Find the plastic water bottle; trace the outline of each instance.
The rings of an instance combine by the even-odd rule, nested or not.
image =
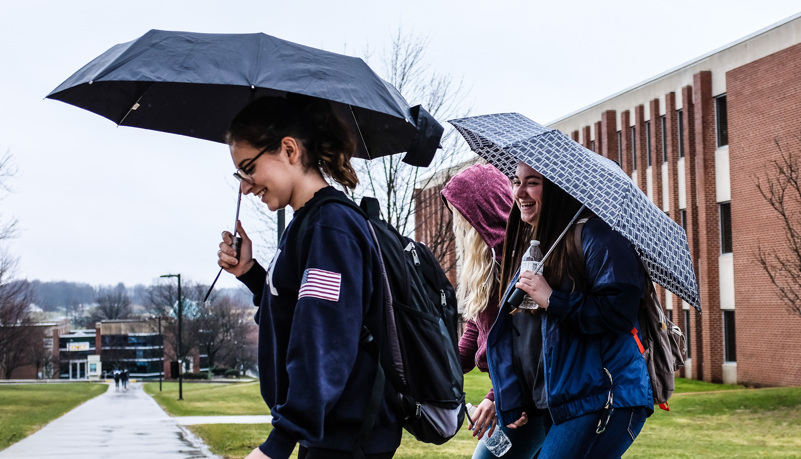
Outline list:
[[[502,430],[500,425],[496,425],[494,432],[491,436],[485,435],[481,440],[485,445],[485,446],[494,456],[499,457],[503,456],[510,450],[512,445],[510,440],[506,434]],[[472,419],[477,408],[468,402],[466,405],[467,411],[471,419]],[[475,428],[480,426],[473,426]]]
[[[532,240],[529,247],[523,257],[521,265],[521,272],[526,271],[534,272],[535,273],[539,271],[539,265],[543,257],[540,247],[540,243],[536,240]],[[538,309],[539,305],[528,295],[525,296],[520,306],[523,309]]]

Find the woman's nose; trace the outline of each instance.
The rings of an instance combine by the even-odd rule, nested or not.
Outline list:
[[[250,194],[250,193],[254,187],[253,184],[250,183],[246,180],[240,180],[240,190],[243,195],[245,195]]]

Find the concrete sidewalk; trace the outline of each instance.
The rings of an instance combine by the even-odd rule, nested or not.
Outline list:
[[[116,459],[137,458],[183,459],[188,458],[219,458],[210,453],[204,444],[187,430],[179,425],[178,418],[171,417],[148,395],[142,390],[141,383],[130,383],[127,392],[116,392],[111,384],[107,392],[77,407],[30,436],[0,452],[0,458],[50,458],[55,456],[70,458],[112,458]]]

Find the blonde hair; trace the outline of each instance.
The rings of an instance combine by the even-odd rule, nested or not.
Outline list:
[[[475,320],[481,312],[485,310],[499,280],[499,270],[492,251],[472,225],[460,214],[458,210],[451,206],[453,213],[453,225],[457,256],[462,261],[458,279],[456,294],[458,303],[462,306],[462,316],[468,320]]]

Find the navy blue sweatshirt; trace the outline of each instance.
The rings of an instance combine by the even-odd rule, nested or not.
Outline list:
[[[254,293],[254,302],[259,308],[255,318],[259,326],[259,366],[261,393],[273,416],[273,430],[259,449],[273,459],[289,458],[297,442],[306,447],[331,449],[348,452],[353,451],[378,364],[358,343],[363,323],[372,331],[380,345],[383,316],[383,291],[377,250],[364,217],[347,206],[334,202],[321,206],[311,216],[304,213],[313,201],[329,194],[341,192],[331,187],[321,189],[303,208],[298,209],[283,235],[276,253],[267,271],[257,263],[239,279]],[[397,393],[386,383],[385,396],[369,441],[361,446],[367,454],[394,451],[400,444],[401,422],[397,414]],[[297,224],[304,218],[310,219],[303,225]]]

